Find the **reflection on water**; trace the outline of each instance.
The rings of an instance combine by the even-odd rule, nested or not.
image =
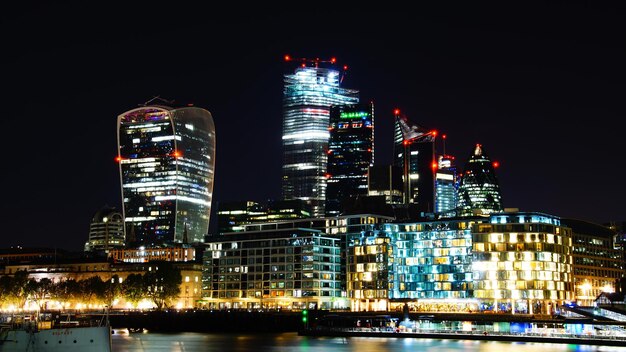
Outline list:
[[[182,333],[169,334],[155,333],[136,333],[130,334],[123,330],[116,332],[113,336],[113,351],[118,352],[130,351],[137,352],[143,351],[226,352],[232,351],[313,352],[374,352],[435,351],[439,352],[456,351],[514,352],[583,351],[626,351],[625,347],[577,345],[483,341],[459,340],[447,340],[385,337],[379,338],[362,337],[342,338],[319,338],[299,336],[295,333],[271,334],[228,334]]]

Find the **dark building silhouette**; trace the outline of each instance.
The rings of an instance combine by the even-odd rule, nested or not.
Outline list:
[[[347,105],[331,107],[330,116],[330,136],[328,150],[326,204],[325,211],[327,216],[334,216],[342,213],[341,204],[344,198],[368,194],[368,168],[374,164],[374,106],[372,102],[368,104]]]
[[[437,168],[437,163],[435,157],[435,143],[436,131],[430,131],[412,123],[396,109],[395,114],[394,137],[394,165],[399,166],[403,171],[403,180],[404,184],[403,191],[405,204],[413,204],[418,213],[431,213],[435,211],[435,172]]]

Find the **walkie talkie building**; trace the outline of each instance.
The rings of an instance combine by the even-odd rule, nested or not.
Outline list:
[[[157,246],[165,244],[203,242],[208,230],[213,188],[215,159],[215,128],[211,114],[207,110],[196,107],[171,108],[166,106],[155,105],[141,107],[125,112],[118,117],[118,158],[123,200],[123,210],[126,226],[126,239],[128,244],[148,246]]]

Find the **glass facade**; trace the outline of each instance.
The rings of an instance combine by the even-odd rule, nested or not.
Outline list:
[[[330,107],[334,105],[358,104],[358,91],[340,87],[341,73],[335,69],[316,66],[308,67],[304,64],[293,72],[284,76],[283,115],[283,133],[282,137],[283,155],[282,191],[284,200],[299,199],[304,200],[311,204],[313,217],[322,217],[325,213],[327,162],[327,156],[329,137],[329,125]]]
[[[368,168],[374,164],[374,104],[366,104],[338,106],[331,107],[330,118],[330,137],[328,149],[326,205],[325,210],[327,216],[334,216],[342,213],[342,202],[349,197],[368,194]]]
[[[447,155],[439,156],[438,169],[435,176],[436,190],[435,202],[436,200],[435,212],[441,217],[452,217],[456,216],[457,198],[457,191],[458,181],[456,165],[454,163],[454,157]]]
[[[380,231],[363,231],[361,237],[353,238],[347,251],[348,263],[348,292],[352,308],[360,310],[383,310],[401,307],[405,303],[417,311],[450,312],[486,311],[535,314],[552,314],[554,308],[574,298],[572,267],[572,243],[571,230],[560,225],[560,220],[556,217],[539,213],[496,213],[488,217],[477,216],[405,223],[388,223],[379,225]]]
[[[145,106],[122,113],[118,118],[118,158],[122,190],[127,242],[133,245],[156,246],[169,243],[196,242],[203,242],[208,229],[214,177],[215,155],[215,129],[212,117],[207,110],[195,107],[172,108],[161,106]]]
[[[400,224],[385,224],[385,233],[390,237],[395,248],[395,254],[390,291],[390,298],[397,299],[461,299],[472,298],[473,283],[472,274],[472,247],[471,220],[440,221]]]
[[[458,189],[458,210],[461,216],[489,214],[495,212],[499,212],[503,211],[500,189],[492,163],[485,153],[481,145],[477,144],[472,155],[466,163],[464,172],[461,177],[460,183]]]
[[[339,238],[332,236],[327,236],[319,231],[310,229],[286,229],[281,230],[237,233],[210,239],[203,257],[205,271],[203,279],[206,301],[211,308],[223,309],[228,308],[275,308],[298,309],[317,307],[321,309],[344,308],[346,304],[337,299],[341,297],[340,280],[340,257]]]
[[[417,205],[417,211],[422,212],[435,212],[435,171],[437,167],[435,156],[434,144],[436,132],[432,131],[428,131],[417,125],[411,124],[405,116],[396,111],[395,114],[394,137],[394,164],[403,170],[404,194],[404,204],[412,203]]]
[[[572,266],[572,240],[571,229],[561,226],[559,218],[539,213],[504,213],[491,215],[490,222],[475,225],[473,231],[473,250],[472,259],[474,286],[474,296],[483,302],[483,310],[518,312],[530,314],[552,314],[557,305],[574,300]]]

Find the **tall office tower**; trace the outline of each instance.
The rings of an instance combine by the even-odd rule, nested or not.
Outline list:
[[[213,119],[209,111],[201,108],[191,106],[178,108],[158,105],[149,105],[126,111],[118,117],[118,143],[119,153],[117,159],[119,163],[127,238],[136,244],[148,247],[187,242],[192,243],[203,242],[208,230],[214,178],[215,154],[215,129]]]
[[[371,101],[369,104],[331,106],[330,117],[330,136],[328,150],[326,204],[326,216],[336,216],[342,212],[342,202],[349,197],[355,197],[359,195],[368,195],[368,168],[374,164],[374,105]]]
[[[325,213],[327,158],[329,135],[329,125],[330,107],[334,105],[358,104],[358,90],[347,89],[340,87],[344,73],[334,68],[336,62],[334,58],[328,61],[301,59],[301,63],[295,71],[284,76],[283,115],[283,163],[282,184],[283,200],[301,199],[307,201],[311,205],[313,217],[322,217]],[[291,57],[285,56],[286,61],[292,61]]]
[[[394,165],[401,167],[403,171],[404,193],[404,204],[415,204],[417,212],[435,212],[435,172],[437,168],[437,163],[435,157],[435,144],[436,131],[429,131],[415,124],[410,124],[409,120],[396,109],[394,112],[395,117],[394,132]]]
[[[438,159],[438,168],[435,177],[435,212],[441,217],[452,217],[456,215],[458,177],[454,157],[449,155],[440,155]]]
[[[494,167],[480,144],[477,144],[472,155],[467,162],[458,187],[458,210],[460,216],[483,215],[503,211],[501,199],[500,188],[495,174]]]
[[[123,248],[125,244],[124,229],[124,222],[122,214],[114,207],[104,206],[95,214],[91,221],[89,231],[89,237],[84,248],[85,252],[93,252],[98,251],[109,252],[110,250]]]

